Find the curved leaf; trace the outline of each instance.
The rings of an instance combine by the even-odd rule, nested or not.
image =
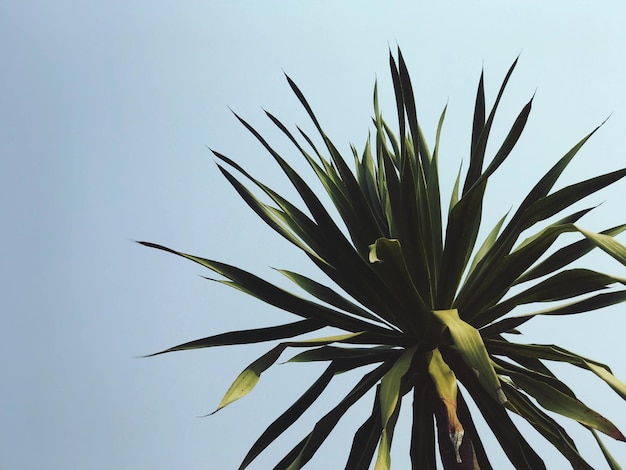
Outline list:
[[[457,398],[458,390],[456,377],[453,372],[445,362],[442,357],[439,349],[434,349],[432,353],[428,368],[430,377],[435,386],[439,399],[445,407],[447,414],[447,432],[455,453],[456,463],[462,463],[461,457],[459,452],[465,431],[457,415]]]
[[[609,286],[616,283],[626,284],[626,280],[587,269],[580,268],[562,271],[491,308],[485,310],[480,313],[480,323],[489,323],[501,317],[520,305],[538,302],[550,302],[563,300],[605,289]]]
[[[492,364],[480,334],[476,329],[461,319],[458,314],[458,310],[437,310],[433,312],[438,319],[448,328],[454,345],[465,361],[475,372],[480,382],[492,397],[502,404],[506,403],[506,398]]]
[[[388,424],[392,415],[396,409],[400,396],[400,385],[402,377],[406,374],[413,359],[416,349],[415,347],[405,351],[397,360],[389,371],[381,378],[380,401],[382,421],[382,434],[375,466],[375,470],[389,470],[391,462],[390,453],[390,434],[393,428],[389,428]]]
[[[229,388],[215,411],[210,414],[213,414],[235,401],[246,395],[255,387],[259,380],[261,374],[275,363],[283,352],[288,347],[310,347],[323,345],[350,339],[362,333],[355,333],[353,334],[341,335],[329,337],[304,340],[296,342],[288,342],[282,343],[276,346],[252,363],[242,371]]]
[[[485,343],[490,354],[501,355],[505,355],[511,357],[518,355],[524,357],[539,359],[543,359],[560,362],[564,362],[581,368],[589,370],[603,380],[617,393],[626,400],[626,384],[615,377],[608,366],[576,354],[554,345],[528,344],[518,344],[500,340],[488,339]]]
[[[314,319],[306,319],[296,322],[278,326],[254,329],[229,332],[208,337],[184,343],[143,357],[150,357],[170,352],[211,347],[230,345],[249,344],[287,338],[291,338],[302,334],[318,330],[325,326],[324,323]]]
[[[510,331],[538,315],[566,315],[577,314],[596,310],[626,301],[626,290],[598,294],[594,296],[531,313],[518,316],[510,317],[498,321],[480,329],[481,335],[485,338],[492,337]]]
[[[554,420],[544,413],[536,406],[524,395],[514,387],[505,385],[509,399],[508,407],[516,413],[525,419],[556,448],[566,457],[571,464],[573,468],[584,470],[594,470],[580,455],[573,441],[561,426]]]
[[[617,440],[626,441],[626,437],[607,419],[588,407],[578,400],[570,396],[565,394],[544,382],[519,374],[513,378],[515,384],[534,397],[540,405],[549,410],[575,420],[583,424],[600,431],[612,437]]]
[[[392,331],[350,316],[296,296],[248,272],[236,267],[223,263],[176,251],[161,245],[140,241],[142,245],[166,251],[188,259],[232,280],[236,286],[240,287],[248,293],[271,305],[303,317],[311,317],[323,321],[329,326],[333,326],[347,331],[358,332],[368,330],[383,333],[392,333]]]

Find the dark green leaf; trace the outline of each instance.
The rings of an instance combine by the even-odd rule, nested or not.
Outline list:
[[[276,465],[275,470],[286,469],[294,463],[298,463],[297,468],[302,466],[311,459],[314,454],[319,448],[343,415],[347,412],[347,410],[378,382],[382,377],[392,366],[394,362],[382,364],[374,370],[365,375],[349,393],[345,396],[343,400],[320,420],[317,423],[311,433],[301,441]]]
[[[326,370],[310,388],[266,429],[253,445],[245,457],[239,468],[242,470],[248,466],[253,460],[288,428],[311,406],[328,385],[336,373],[336,368],[335,364],[331,364]]]
[[[216,335],[184,343],[162,351],[145,356],[149,357],[170,352],[219,346],[232,345],[249,344],[287,338],[291,338],[302,334],[318,330],[325,326],[324,323],[314,319],[306,319],[296,322],[278,326],[230,332]]]
[[[380,389],[380,384],[377,388],[373,409],[371,414],[355,433],[347,463],[344,470],[361,470],[369,467],[372,460],[382,432],[382,422],[379,397]]]

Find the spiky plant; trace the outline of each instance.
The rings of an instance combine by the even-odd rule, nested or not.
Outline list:
[[[354,386],[274,468],[298,469],[308,462],[346,411],[371,390],[374,409],[355,432],[345,469],[367,469],[376,454],[375,469],[390,469],[390,447],[402,400],[412,394],[412,428],[409,451],[413,469],[435,469],[437,444],[445,468],[493,468],[467,404],[472,399],[512,464],[518,469],[539,470],[546,465],[511,420],[511,413],[523,417],[577,469],[591,469],[564,428],[551,417],[552,412],[579,422],[593,433],[611,468],[620,468],[603,445],[596,430],[623,441],[626,437],[608,420],[585,405],[548,367],[549,362],[566,363],[589,371],[626,399],[626,385],[614,377],[607,366],[554,345],[516,343],[517,328],[537,315],[567,315],[596,310],[626,300],[625,288],[601,292],[613,284],[626,284],[626,279],[586,269],[567,267],[597,247],[626,265],[626,248],[613,238],[626,228],[623,224],[595,234],[576,224],[590,209],[572,211],[571,205],[626,176],[625,168],[552,191],[559,176],[595,130],[575,145],[533,187],[513,214],[501,218],[481,243],[477,245],[485,190],[489,179],[510,154],[525,127],[533,99],[524,106],[494,156],[486,163],[486,148],[497,107],[516,63],[510,67],[491,110],[487,114],[482,75],[479,83],[473,119],[469,165],[463,181],[457,176],[445,219],[442,215],[438,169],[439,137],[446,110],[439,119],[433,152],[429,151],[418,122],[412,87],[400,50],[397,61],[389,54],[399,125],[395,135],[379,111],[376,86],[374,90],[375,141],[368,140],[361,155],[353,148],[355,171],[351,169],[322,128],[299,88],[287,76],[287,80],[321,136],[327,157],[300,128],[305,145],[274,116],[266,114],[306,160],[330,197],[348,232],[338,226],[308,183],[249,123],[237,117],[271,155],[299,193],[306,211],[281,196],[227,157],[215,151],[220,171],[259,218],[299,249],[335,284],[333,288],[294,272],[280,271],[316,301],[293,294],[237,267],[145,242],[139,242],[192,260],[224,277],[219,281],[302,318],[298,321],[278,326],[225,333],[182,344],[159,353],[226,345],[283,340],[244,369],[227,391],[217,410],[246,395],[288,347],[302,349],[290,362],[327,361],[329,366],[310,388],[261,434],[239,466],[242,470],[304,413],[338,373],[370,366]],[[551,303],[544,310],[509,316],[517,306],[539,302]],[[233,175],[232,169],[272,201],[262,202]],[[331,326],[341,334],[311,339],[298,337]],[[574,231],[581,239],[551,250],[559,236]],[[547,223],[547,219],[565,212],[561,219]],[[521,241],[522,232],[534,233]]]

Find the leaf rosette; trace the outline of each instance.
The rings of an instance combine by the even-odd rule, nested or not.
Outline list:
[[[527,344],[514,341],[519,327],[536,316],[580,314],[626,301],[625,278],[570,266],[596,247],[626,266],[626,248],[614,238],[626,229],[626,223],[596,233],[580,227],[579,220],[592,209],[572,210],[576,203],[626,176],[625,168],[553,190],[561,174],[598,127],[563,155],[531,189],[513,214],[505,214],[478,244],[486,184],[515,148],[531,112],[532,98],[522,108],[494,154],[487,160],[486,150],[496,112],[517,61],[508,70],[491,109],[487,111],[482,74],[479,82],[472,125],[469,165],[463,179],[459,171],[445,212],[441,200],[438,165],[440,138],[446,110],[441,115],[431,153],[418,122],[412,85],[401,51],[389,57],[399,126],[396,134],[383,118],[374,86],[374,138],[368,138],[361,154],[352,146],[352,169],[322,128],[302,92],[288,76],[287,81],[314,124],[323,146],[299,128],[295,135],[275,115],[266,114],[310,166],[342,220],[341,228],[311,186],[247,121],[236,116],[270,154],[296,190],[302,202],[294,204],[249,174],[242,166],[215,150],[219,169],[248,206],[276,232],[305,253],[332,285],[286,270],[278,270],[306,294],[300,296],[237,267],[146,242],[139,243],[187,258],[222,276],[219,281],[300,318],[293,323],[219,334],[172,347],[159,353],[227,345],[279,341],[268,352],[250,364],[233,382],[216,411],[247,395],[288,348],[302,350],[288,362],[328,361],[328,368],[254,443],[239,468],[246,468],[266,447],[286,431],[314,402],[337,374],[370,366],[348,392],[274,468],[298,469],[309,461],[348,409],[372,390],[374,398],[372,412],[355,432],[345,469],[366,469],[373,461],[377,470],[390,469],[392,438],[403,399],[413,395],[411,449],[413,468],[436,469],[436,444],[445,468],[493,468],[466,402],[472,400],[515,468],[535,470],[547,467],[511,419],[510,413],[523,417],[577,469],[590,468],[572,439],[553,417],[554,413],[576,421],[591,430],[611,468],[620,468],[598,437],[597,431],[618,440],[626,440],[613,423],[583,403],[549,368],[550,363],[567,363],[589,372],[626,399],[626,386],[605,365],[550,344]],[[544,302],[548,307],[536,311],[514,312],[518,307]],[[580,238],[557,249],[557,239],[574,232]],[[308,337],[328,327],[337,332],[330,336]]]

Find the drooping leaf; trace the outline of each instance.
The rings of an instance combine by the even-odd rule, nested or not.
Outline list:
[[[589,370],[603,380],[617,393],[626,400],[626,384],[615,377],[608,366],[576,354],[554,345],[526,344],[511,343],[503,340],[490,339],[486,341],[486,346],[490,354],[512,356],[516,355],[536,359],[543,359],[552,361],[568,363],[581,368]]]
[[[393,366],[383,377],[381,381],[380,398],[382,422],[382,432],[377,459],[376,458],[375,470],[389,470],[391,465],[390,448],[390,434],[393,428],[388,427],[390,419],[395,410],[400,398],[400,386],[401,380],[408,370],[415,353],[416,349],[415,347],[405,351],[398,359]]]
[[[438,310],[433,312],[436,316],[449,331],[454,345],[467,364],[473,369],[480,382],[488,393],[496,400],[502,404],[506,402],[506,397],[503,392],[498,378],[496,374],[480,334],[475,328],[462,320],[456,310]]]
[[[537,400],[540,405],[549,410],[570,418],[604,433],[612,437],[617,440],[626,441],[626,438],[610,421],[588,407],[578,400],[569,396],[554,388],[544,382],[536,380],[524,375],[520,374],[514,377],[515,383]]]
[[[573,441],[561,426],[554,420],[532,403],[527,397],[514,387],[505,385],[509,399],[508,407],[516,413],[524,418],[545,438],[560,451],[563,456],[567,458],[574,468],[579,469],[594,470],[580,455]]]
[[[566,315],[577,314],[596,310],[626,301],[626,290],[598,294],[594,296],[568,303],[559,305],[538,311],[522,315],[505,318],[480,329],[481,335],[486,338],[495,336],[505,332],[509,332],[519,326],[536,316],[543,315]]]
[[[341,335],[323,338],[318,338],[305,340],[294,342],[287,342],[279,344],[253,362],[242,371],[229,388],[215,411],[211,413],[212,415],[226,406],[248,394],[257,384],[262,373],[274,364],[287,347],[313,347],[342,341],[360,335],[360,332],[355,334]]]
[[[576,229],[580,232],[598,247],[614,258],[614,259],[626,266],[626,247],[620,243],[611,236],[607,234],[594,233],[576,226]],[[626,175],[626,170],[624,170],[624,174]]]
[[[442,348],[442,355],[459,380],[469,393],[506,455],[517,469],[534,470],[546,470],[545,465],[543,461],[514,424],[504,407],[483,387],[475,373],[464,361],[458,353],[450,348]]]
[[[457,399],[458,389],[456,376],[443,359],[439,349],[434,349],[428,367],[429,374],[437,392],[439,399],[445,407],[447,414],[447,429],[449,438],[454,449],[456,462],[461,464],[460,448],[465,432],[461,423],[457,415]]]

